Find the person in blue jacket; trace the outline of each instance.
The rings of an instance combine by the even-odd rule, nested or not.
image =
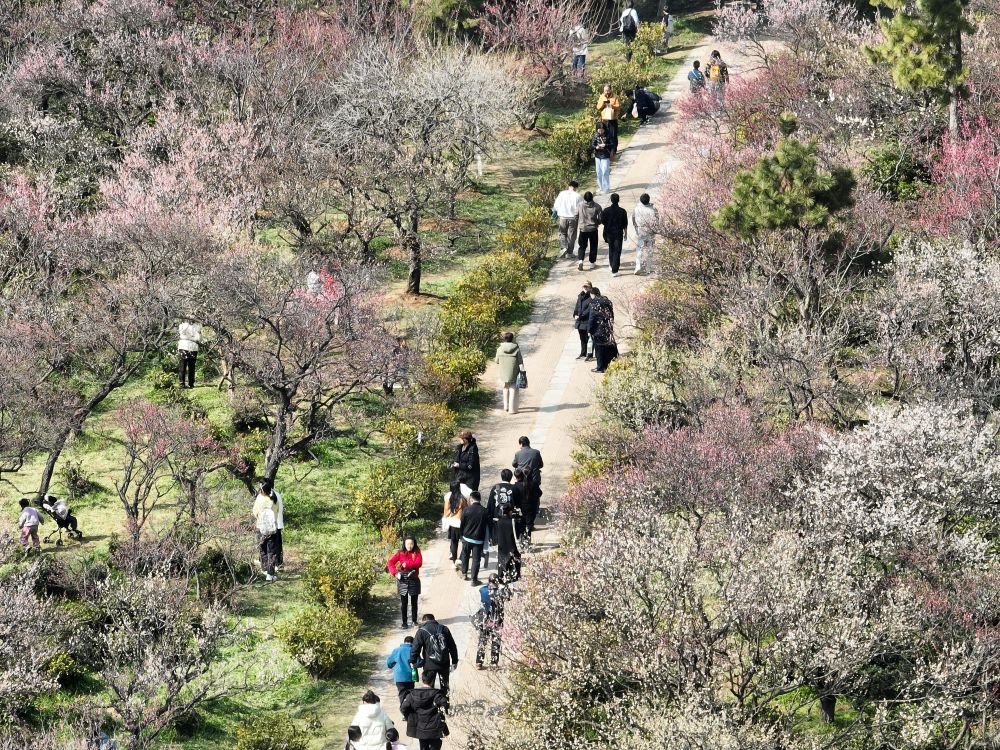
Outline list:
[[[406,636],[403,641],[389,656],[386,660],[386,666],[393,670],[394,679],[398,692],[400,706],[406,697],[414,688],[415,684],[410,663],[411,651],[414,640],[413,636]],[[419,659],[416,664],[417,668],[423,666],[423,660]]]

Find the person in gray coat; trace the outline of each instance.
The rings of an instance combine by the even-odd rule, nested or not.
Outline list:
[[[523,507],[524,523],[528,536],[534,529],[534,524],[539,510],[541,493],[541,471],[544,465],[540,451],[531,447],[529,437],[521,436],[518,441],[519,449],[516,453],[512,464],[514,468],[520,470],[525,475],[525,495]]]
[[[583,271],[586,250],[589,243],[589,258],[591,269],[596,265],[598,242],[598,227],[601,223],[602,206],[593,200],[593,194],[589,191],[584,194],[584,200],[579,204],[578,211],[578,269]]]
[[[516,383],[519,372],[525,371],[523,357],[518,345],[514,340],[514,334],[506,331],[503,335],[503,341],[497,349],[495,360],[498,366],[498,380],[503,399],[503,410],[510,414],[517,414],[518,387]]]

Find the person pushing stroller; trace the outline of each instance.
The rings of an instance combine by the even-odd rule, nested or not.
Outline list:
[[[42,501],[41,508],[56,522],[56,528],[45,537],[44,542],[49,543],[53,535],[58,533],[59,537],[56,543],[57,547],[63,545],[62,532],[66,531],[69,537],[80,541],[84,535],[78,528],[78,520],[72,513],[65,499],[48,495]]]

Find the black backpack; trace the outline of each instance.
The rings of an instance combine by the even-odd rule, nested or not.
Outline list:
[[[636,33],[636,24],[633,16],[630,11],[622,20],[622,33],[629,35]]]
[[[427,631],[426,652],[426,660],[438,664],[444,664],[448,662],[448,648],[443,628],[439,628],[436,632]]]

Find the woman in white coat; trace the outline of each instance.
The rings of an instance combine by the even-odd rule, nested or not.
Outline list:
[[[387,730],[395,726],[381,706],[379,697],[369,689],[362,698],[362,702],[350,724],[359,727],[361,731],[361,739],[353,744],[359,750],[385,750],[387,741],[386,734]]]

